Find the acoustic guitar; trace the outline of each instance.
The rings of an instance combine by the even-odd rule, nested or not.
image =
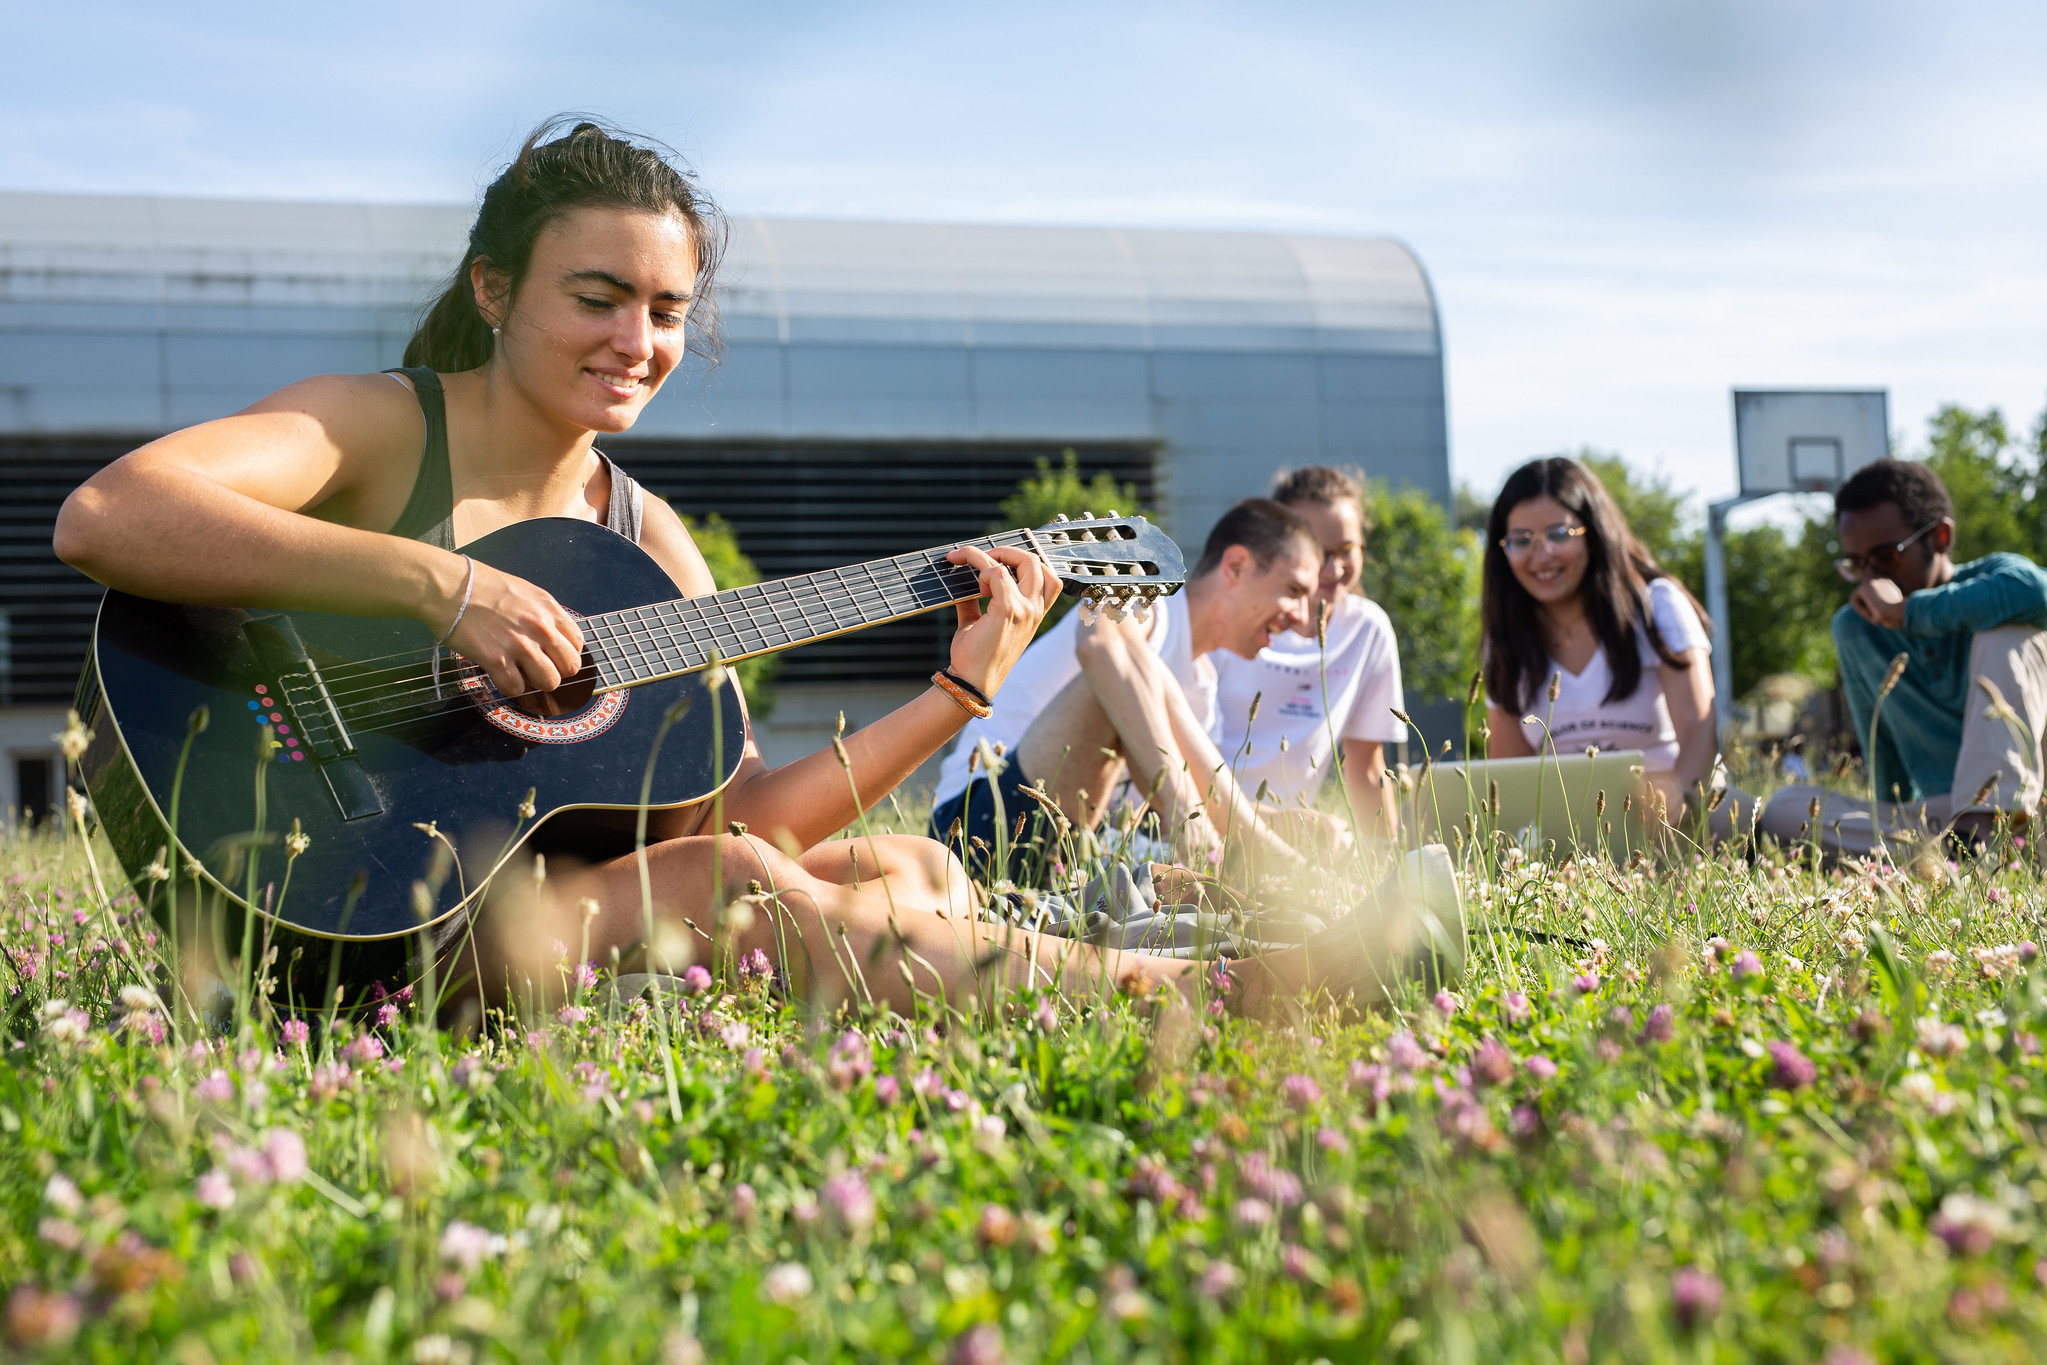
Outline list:
[[[977,595],[976,571],[945,562],[948,546],[690,598],[677,598],[669,575],[637,545],[597,524],[554,518],[519,522],[464,547],[475,559],[536,583],[578,616],[585,643],[582,670],[552,694],[505,698],[477,666],[435,645],[419,622],[304,612],[180,606],[107,591],[78,690],[78,712],[93,737],[79,765],[97,817],[140,895],[162,901],[163,872],[266,919],[266,938],[315,950],[295,935],[387,949],[344,954],[353,962],[403,962],[404,942],[464,911],[536,826],[561,811],[638,809],[654,752],[647,804],[662,809],[705,801],[731,779],[743,754],[746,721],[736,687],[712,686],[710,668],[954,604]],[[960,543],[1037,552],[1087,611],[1142,612],[1184,583],[1183,559],[1175,543],[1141,516],[1068,519]],[[274,899],[288,859],[282,835],[296,823],[308,840],[293,861],[287,895]],[[441,839],[457,853],[452,875],[429,875]],[[259,858],[255,904],[248,897],[247,856]]]

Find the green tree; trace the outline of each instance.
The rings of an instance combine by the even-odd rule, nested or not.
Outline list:
[[[703,556],[716,588],[721,591],[761,582],[761,574],[752,560],[741,549],[736,531],[722,516],[711,512],[699,520],[686,515],[680,518]],[[771,654],[742,661],[732,667],[756,722],[771,714],[775,701],[772,684],[780,664],[780,655]]]
[[[1673,489],[1668,477],[1659,472],[1653,475],[1631,470],[1620,455],[1584,447],[1574,456],[1600,479],[1638,539],[1661,564],[1681,555],[1687,545],[1701,534],[1688,509],[1690,494]]]
[[[1447,511],[1425,492],[1411,486],[1395,489],[1374,479],[1366,491],[1368,519],[1372,525],[1361,583],[1364,593],[1386,610],[1394,626],[1402,660],[1403,688],[1411,705],[1462,696],[1477,665],[1480,552],[1477,534],[1454,526]]]
[[[1108,472],[1097,472],[1090,481],[1083,479],[1074,449],[1064,449],[1062,465],[1055,469],[1046,457],[1036,460],[1037,475],[1022,479],[1014,492],[1000,503],[1002,519],[988,529],[998,531],[1021,527],[1036,528],[1054,520],[1060,513],[1074,518],[1087,511],[1103,516],[1112,510],[1124,516],[1150,515],[1139,506],[1135,485],[1118,483]],[[1037,631],[1041,635],[1052,627],[1073,605],[1076,599],[1063,595],[1048,609]]]
[[[1940,408],[1930,420],[1928,446],[1920,457],[1940,476],[1954,502],[1956,526],[1955,559],[1968,561],[1999,550],[2019,553],[2040,562],[2047,550],[2041,509],[2035,497],[2043,492],[2040,435],[2047,432],[2047,412],[2036,430],[2035,450],[2023,453],[2016,447],[2001,411],[1994,407],[1978,413],[1951,403]]]
[[[1488,523],[1492,501],[1471,485],[1460,481],[1455,488],[1453,496],[1453,513],[1457,529],[1470,531],[1483,537]]]

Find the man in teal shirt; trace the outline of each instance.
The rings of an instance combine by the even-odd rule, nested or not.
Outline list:
[[[1922,463],[1885,459],[1858,470],[1836,493],[1838,569],[1856,587],[1831,624],[1842,681],[1879,805],[1799,786],[1775,793],[1762,814],[1762,827],[1784,840],[1810,840],[1810,802],[1821,798],[1818,839],[1831,854],[1862,855],[1874,850],[1880,833],[1953,831],[1980,841],[1999,811],[2030,810],[2042,794],[2041,736],[2047,710],[2047,574],[2019,554],[1995,553],[1957,566],[1950,557],[1956,534],[1951,498],[1936,474]],[[1906,662],[1887,694],[1884,683],[1901,655]]]

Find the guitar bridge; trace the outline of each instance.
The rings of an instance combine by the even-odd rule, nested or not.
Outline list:
[[[305,672],[280,675],[278,686],[308,748],[316,760],[323,762],[354,755],[356,746],[316,665],[308,658]]]
[[[326,684],[289,617],[282,615],[250,620],[244,629],[255,652],[276,681],[280,700],[297,728],[303,748],[312,755],[344,820],[356,820],[384,813],[383,802],[356,757],[356,745]]]

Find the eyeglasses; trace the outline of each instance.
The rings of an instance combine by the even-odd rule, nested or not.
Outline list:
[[[1860,583],[1865,569],[1876,576],[1888,576],[1897,566],[1898,557],[1907,549],[1941,524],[1939,519],[1922,527],[1904,540],[1892,546],[1879,546],[1863,556],[1845,555],[1834,558],[1832,563],[1842,578],[1850,583]]]
[[[1547,528],[1540,537],[1554,553],[1570,543],[1573,539],[1585,536],[1588,529],[1582,525],[1569,525],[1560,523]],[[1534,533],[1524,530],[1515,532],[1501,539],[1498,543],[1509,557],[1519,557],[1527,554],[1534,546],[1538,538]]]

